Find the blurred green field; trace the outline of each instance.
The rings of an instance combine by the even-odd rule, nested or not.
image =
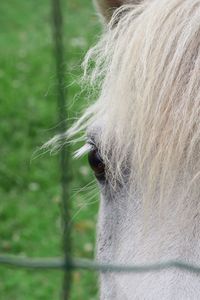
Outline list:
[[[53,54],[51,32],[51,1],[25,0],[0,1],[0,16],[0,116],[1,120],[0,127],[1,158],[0,163],[0,254],[12,254],[30,257],[58,256],[62,254],[61,249],[60,202],[59,170],[58,157],[46,154],[32,160],[35,150],[56,133],[58,123],[57,116],[55,81],[55,64]],[[87,50],[95,41],[100,30],[98,22],[90,0],[75,0],[71,1],[63,1],[63,9],[65,32],[64,39],[66,51],[65,58],[67,66],[66,77],[66,86],[68,86],[68,117],[72,123],[72,118],[77,118],[84,106],[89,100],[81,91],[78,83],[81,75],[80,64]],[[90,170],[87,165],[86,158],[77,161],[73,161],[71,190],[73,229],[73,255],[92,259],[94,253],[95,230],[98,206],[98,193]],[[56,271],[29,271],[10,269],[0,266],[0,299],[7,300],[40,300],[60,299],[62,280],[62,272]],[[97,299],[97,275],[87,272],[77,271],[73,273],[72,300]]]

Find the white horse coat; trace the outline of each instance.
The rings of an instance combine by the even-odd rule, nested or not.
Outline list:
[[[85,76],[99,92],[99,97],[68,134],[73,134],[86,127],[89,140],[89,146],[101,156],[104,166],[104,178],[99,183],[101,194],[97,243],[97,259],[103,263],[138,264],[164,262],[170,259],[175,259],[200,265],[200,122],[200,0],[150,0],[142,1],[98,0],[97,5],[104,19],[109,22],[98,44],[88,52],[85,62]],[[100,300],[168,299],[200,299],[200,276],[178,270],[171,269],[156,273],[152,272],[144,274],[101,274],[100,279]],[[90,67],[91,60],[94,66]]]

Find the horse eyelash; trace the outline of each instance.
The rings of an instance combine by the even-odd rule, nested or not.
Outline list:
[[[76,151],[75,150],[74,157],[76,159],[83,157],[83,156],[88,154],[89,152],[95,148],[97,148],[96,144],[93,138],[89,137],[86,141],[86,143],[81,148]]]
[[[91,151],[93,147],[88,143],[86,143],[86,144],[76,151],[75,150],[74,157],[76,159],[77,159],[82,157]]]

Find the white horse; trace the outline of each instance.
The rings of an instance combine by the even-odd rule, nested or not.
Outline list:
[[[98,180],[101,193],[97,246],[97,258],[100,262],[126,265],[162,262],[173,259],[200,265],[200,60],[200,0],[146,0],[142,1],[108,0],[97,0],[96,5],[104,21],[104,32],[99,42],[87,55],[85,61],[85,77],[99,93],[97,101],[89,108],[75,126],[68,133],[72,135],[87,127],[87,141],[81,155],[85,150],[89,151],[89,161]],[[144,274],[101,274],[100,279],[100,298],[104,300],[163,299],[200,299],[200,276],[173,269],[160,272],[151,272]]]

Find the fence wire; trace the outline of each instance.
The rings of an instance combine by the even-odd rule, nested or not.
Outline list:
[[[200,266],[192,264],[185,263],[181,261],[172,260],[161,263],[150,264],[140,265],[124,265],[110,264],[100,263],[93,261],[85,259],[72,259],[66,264],[65,259],[59,258],[34,259],[22,258],[15,256],[0,256],[0,265],[4,265],[10,267],[28,269],[32,270],[36,269],[43,270],[49,269],[50,270],[66,270],[66,266],[69,271],[79,269],[77,270],[82,270],[95,271],[103,273],[139,273],[158,272],[170,269],[177,269],[182,271],[191,273],[200,274]]]
[[[66,85],[66,72],[64,58],[63,33],[63,24],[61,4],[61,0],[52,0],[52,34],[53,38],[56,69],[57,100],[58,114],[59,132],[60,134],[64,133],[67,129],[67,125],[66,120],[67,116]],[[70,178],[69,169],[70,171],[69,162],[69,155],[67,155],[68,152],[64,144],[60,152],[60,169],[61,191],[62,200],[61,213],[62,217],[63,239],[64,265],[63,263],[64,272],[63,287],[62,291],[63,295],[63,300],[68,300],[70,296],[70,289],[72,280],[71,276],[70,267],[69,269],[71,254],[71,232],[69,224],[70,220],[70,205],[69,201],[70,197],[69,192],[69,184]]]

